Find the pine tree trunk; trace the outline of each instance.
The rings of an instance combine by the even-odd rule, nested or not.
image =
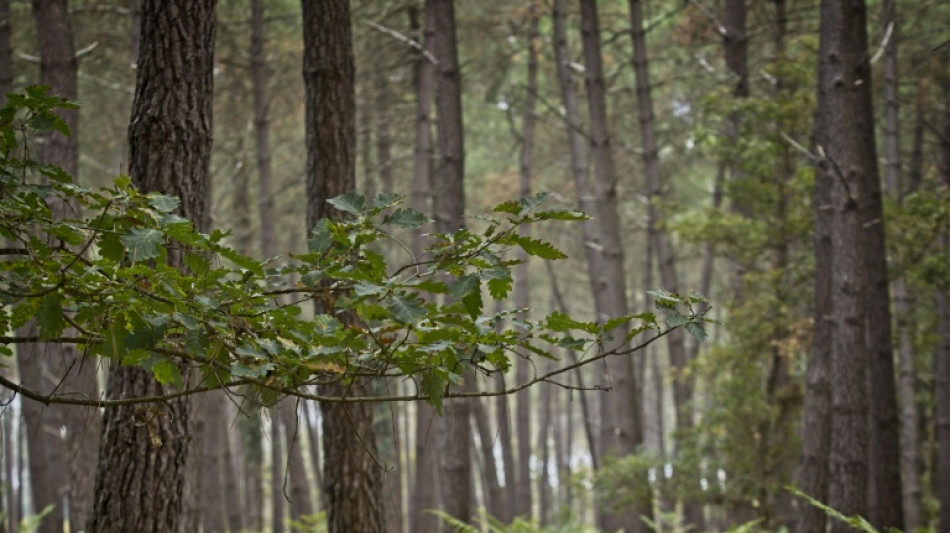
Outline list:
[[[208,174],[212,136],[212,75],[215,22],[213,0],[146,0],[143,5],[140,53],[137,65],[137,82],[129,134],[131,151],[130,172],[134,183],[143,190],[175,195],[181,199],[180,213],[194,221],[201,232],[209,229],[209,211],[207,206]],[[93,510],[86,529],[100,533],[147,531],[158,533],[177,533],[182,509],[182,493],[191,444],[188,425],[192,410],[190,399],[176,399],[163,404],[162,409],[146,406],[126,406],[107,409],[104,414]],[[167,393],[167,388],[157,383],[149,373],[133,367],[113,367],[109,374],[107,397],[116,399]]]
[[[936,406],[935,413],[937,449],[935,493],[940,506],[936,531],[943,533],[950,531],[950,300],[946,286],[936,290],[936,299],[939,343],[935,355],[935,370]],[[943,88],[945,100],[944,114],[940,142],[940,156],[939,173],[944,186],[950,188],[950,80],[945,79]],[[950,259],[950,230],[943,228],[942,245],[944,257]]]
[[[450,233],[462,228],[465,203],[464,186],[464,149],[461,98],[461,76],[458,59],[453,0],[426,0],[432,3],[432,14],[435,28],[433,54],[438,62],[436,69],[436,100],[439,161],[434,190],[436,229],[442,233]],[[444,402],[444,415],[440,423],[442,427],[439,470],[443,491],[449,491],[441,506],[443,511],[466,524],[473,519],[472,499],[473,475],[469,459],[471,442],[470,401],[463,399],[452,399]],[[476,376],[470,371],[463,374],[463,381],[473,380]],[[445,525],[446,531],[455,530]]]
[[[313,228],[320,219],[340,215],[330,210],[327,200],[355,188],[355,70],[349,1],[345,0],[311,2],[304,0],[302,4],[304,33],[304,76],[306,95],[307,175],[307,229]],[[377,451],[373,419],[373,405],[364,403],[354,404],[323,403],[321,407],[323,418],[324,462],[323,476],[328,504],[328,528],[330,533],[346,533],[351,532],[380,533],[384,531],[381,471],[375,461]],[[372,394],[368,383],[355,381],[347,387],[340,383],[321,387],[321,394],[333,396]],[[343,316],[344,322],[354,317]]]
[[[519,194],[523,198],[531,195],[531,181],[534,147],[537,81],[538,75],[538,63],[536,43],[538,34],[538,16],[536,3],[532,3],[529,9],[529,28],[528,39],[526,83],[519,170],[520,179]],[[531,444],[531,390],[524,390],[516,396],[517,478],[515,493],[515,516],[532,517]],[[523,250],[519,250],[516,257],[522,263],[516,267],[514,286],[515,308],[526,309],[530,306],[528,256]],[[530,379],[531,368],[527,359],[522,357],[516,360],[516,379],[518,383],[524,383]],[[526,237],[531,233],[526,225],[519,228],[519,234]],[[519,319],[528,320],[527,313],[519,313]]]
[[[282,425],[288,466],[285,472],[289,475],[290,519],[298,521],[304,516],[314,514],[310,488],[303,460],[303,449],[297,411],[299,403],[291,397],[279,403],[280,420]]]
[[[829,469],[828,504],[846,515],[868,515],[868,415],[869,411],[867,361],[870,355],[868,345],[868,253],[864,227],[868,205],[874,203],[867,185],[877,178],[873,117],[870,95],[870,71],[867,59],[866,8],[863,0],[849,0],[845,2],[823,2],[821,8],[819,81],[816,138],[821,159],[816,170],[816,182],[826,181],[832,184],[831,198],[832,308],[833,332],[831,370],[831,424],[832,430]],[[844,533],[850,527],[840,521],[832,521],[832,533]]]
[[[648,214],[650,221],[649,236],[656,253],[661,283],[664,289],[675,293],[679,291],[678,280],[675,264],[675,257],[670,236],[664,229],[665,216],[660,209],[665,188],[661,178],[655,130],[655,120],[643,18],[643,6],[641,0],[630,0],[629,6],[634,54],[633,64],[636,77],[636,87],[643,153],[643,163],[649,197]],[[667,336],[667,346],[672,371],[674,375],[673,392],[677,431],[685,434],[693,427],[692,396],[692,383],[685,371],[688,363],[683,329],[678,329]],[[702,504],[692,501],[684,501],[684,524],[701,530],[705,529]],[[694,480],[684,482],[688,486],[695,485],[698,493],[698,472],[686,473],[693,476]]]
[[[430,404],[420,402],[415,405],[415,466],[411,486],[409,531],[437,531],[439,522],[438,517],[427,511],[439,507],[437,470],[438,452],[435,410]],[[419,52],[414,67],[414,81],[416,100],[414,158],[410,203],[413,209],[423,213],[431,213],[431,187],[432,175],[430,171],[432,163],[431,114],[434,86],[434,64]],[[434,27],[431,2],[425,2],[423,25],[419,24],[419,15],[415,9],[409,9],[410,26],[428,51],[432,49]],[[411,247],[414,257],[421,257],[425,248],[426,240],[422,230],[412,232]]]

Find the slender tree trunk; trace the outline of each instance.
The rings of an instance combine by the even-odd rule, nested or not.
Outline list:
[[[200,499],[200,505],[195,505],[195,523],[201,526],[203,533],[221,533],[226,532],[224,490],[222,479],[222,443],[217,438],[220,433],[217,427],[225,422],[221,416],[224,408],[222,401],[227,401],[225,396],[215,391],[202,398],[195,410],[195,418],[201,419],[199,432],[201,436],[196,442],[202,447],[191,452],[200,459],[194,463],[202,465],[195,471],[197,493],[193,495],[196,502]],[[190,531],[183,528],[183,532]]]
[[[484,463],[484,468],[486,491],[487,509],[490,515],[500,519],[507,514],[507,504],[505,490],[500,484],[494,452],[496,438],[491,428],[487,411],[484,404],[480,401],[472,401],[472,415],[475,422],[481,447],[480,455]]]
[[[550,517],[551,509],[551,488],[549,471],[550,453],[549,438],[551,434],[551,404],[553,400],[552,386],[545,384],[540,392],[541,408],[541,419],[538,430],[536,449],[540,459],[540,469],[537,476],[538,488],[538,500],[539,504],[538,519],[539,523],[543,525],[547,523]]]
[[[320,219],[340,215],[330,210],[327,200],[355,188],[355,64],[353,53],[349,0],[314,2],[303,0],[304,51],[304,77],[306,93],[307,175],[307,224],[308,232]],[[366,532],[381,533],[384,529],[381,470],[376,463],[377,455],[373,405],[322,403],[324,451],[324,481],[328,504],[328,524],[330,533]],[[370,383],[358,380],[347,386],[341,383],[323,386],[321,393],[340,396],[348,394],[365,395],[372,393]],[[342,320],[353,321],[354,317],[345,315]]]
[[[10,0],[0,0],[0,106],[5,105],[6,101],[5,94],[11,90],[13,85],[12,54],[11,36],[12,32]]]
[[[898,340],[897,347],[899,367],[900,425],[901,459],[900,468],[903,474],[902,506],[905,531],[914,532],[921,524],[921,492],[919,468],[919,443],[915,387],[914,356],[911,332],[905,320],[909,313],[907,286],[903,275],[893,280],[892,288]],[[885,136],[884,145],[885,181],[889,194],[899,202],[902,197],[902,183],[900,165],[900,154],[897,51],[898,33],[897,6],[895,0],[886,0],[884,4],[885,20],[884,32],[891,36],[885,47],[884,105],[885,109]],[[879,527],[889,525],[901,528],[901,524],[891,524],[887,517],[894,513],[879,513],[875,526]],[[878,491],[878,501],[889,496]],[[875,458],[872,454],[871,461],[889,459],[885,457]],[[879,448],[884,448],[884,443],[878,443]]]
[[[438,453],[436,423],[436,412],[430,404],[420,402],[415,405],[415,464],[410,503],[410,518],[409,523],[411,531],[436,531],[439,526],[438,517],[427,511],[438,508],[438,479],[437,475]],[[412,185],[411,190],[411,207],[420,212],[431,213],[431,166],[432,162],[431,115],[434,86],[434,64],[427,59],[424,54],[418,53],[414,67],[414,80],[416,99],[415,135]],[[434,27],[431,2],[425,2],[422,29],[415,9],[409,9],[410,25],[427,50],[432,48]],[[412,232],[411,247],[414,257],[418,258],[423,255],[426,242],[422,230]]]
[[[271,462],[271,498],[272,502],[271,529],[272,533],[283,533],[285,518],[285,496],[283,490],[283,482],[285,473],[284,464],[283,443],[278,404],[270,407],[270,440]]]
[[[207,231],[210,223],[206,196],[212,133],[212,75],[215,22],[213,0],[146,0],[143,5],[140,52],[137,68],[137,83],[129,134],[131,151],[130,172],[134,183],[144,190],[176,195],[181,199],[180,213],[194,221],[198,230]],[[191,410],[190,399],[175,399],[164,404],[161,412],[152,412],[142,406],[124,406],[105,410],[93,511],[86,530],[101,533],[134,531],[177,532],[182,508],[182,493],[190,448],[188,427]],[[167,393],[166,387],[157,383],[149,373],[133,367],[113,367],[110,371],[107,392],[109,398],[126,398]],[[143,417],[150,421],[148,425],[139,424]]]
[[[633,64],[636,77],[636,86],[643,153],[643,163],[649,197],[648,214],[651,223],[649,229],[650,240],[656,252],[661,282],[664,289],[674,292],[679,291],[674,252],[669,234],[663,228],[666,216],[659,209],[665,192],[661,177],[655,131],[655,122],[643,17],[643,5],[641,0],[630,0],[629,6],[634,54]],[[672,370],[674,374],[673,388],[677,427],[680,432],[685,433],[693,427],[692,398],[693,394],[691,380],[685,372],[688,362],[683,329],[678,329],[667,336],[667,345]],[[701,502],[684,501],[684,524],[703,530],[705,526]],[[698,484],[699,472],[688,473],[697,477],[687,485]]]
[[[950,531],[950,301],[948,301],[948,290],[945,286],[937,288],[936,297],[939,343],[935,355],[936,421],[937,454],[936,467],[936,494],[939,504],[937,531],[943,533]],[[940,177],[945,187],[950,187],[950,80],[945,79],[943,88],[945,100],[944,114],[940,142]],[[944,257],[950,259],[950,231],[945,226],[942,241]]]
[[[240,488],[234,442],[231,440],[230,428],[234,421],[234,415],[233,410],[228,408],[227,398],[225,398],[224,403],[219,412],[223,415],[220,423],[216,425],[217,432],[215,439],[222,448],[222,477],[227,526],[230,533],[239,533],[243,528],[243,515],[244,507],[240,495]]]
[[[297,402],[292,399],[287,399],[279,405],[280,420],[284,429],[283,434],[286,444],[287,468],[284,473],[290,478],[285,478],[285,484],[289,481],[290,515],[292,520],[301,520],[302,516],[314,514],[310,488],[303,460],[302,442],[300,438],[298,410]]]
[[[83,524],[88,517],[91,506],[100,419],[97,409],[67,406],[42,406],[26,399],[23,411],[30,440],[31,451],[29,464],[33,499],[37,513],[48,505],[54,505],[53,510],[40,526],[40,532],[62,531],[65,515],[65,505],[69,505],[71,524]],[[77,99],[78,69],[66,0],[33,0],[33,10],[40,50],[40,81],[58,95],[69,100]],[[83,364],[81,354],[72,346],[44,345],[26,345],[17,350],[22,375],[44,390],[56,387],[94,398],[97,394],[95,365]],[[41,156],[45,163],[60,167],[76,180],[79,171],[78,110],[64,110],[60,114],[72,132],[69,136],[54,132],[42,135]],[[55,217],[76,216],[71,205],[59,203],[52,206]],[[6,52],[9,56],[9,5],[3,19]],[[9,61],[4,68],[4,83],[13,82]],[[60,426],[66,429],[65,440],[60,435]],[[47,376],[56,376],[52,382]]]
[[[833,264],[831,285],[833,302],[833,330],[831,372],[832,428],[828,498],[829,505],[847,515],[866,515],[868,511],[868,415],[869,411],[867,362],[870,354],[868,345],[868,241],[865,237],[868,205],[874,202],[869,184],[877,175],[870,90],[870,66],[867,60],[866,7],[863,0],[833,2],[825,0],[821,5],[820,54],[816,138],[821,156],[816,173],[816,182],[827,181],[831,183],[831,237]],[[850,528],[842,522],[832,521],[832,533],[843,533]]]
[[[537,3],[532,2],[528,14],[529,20],[525,103],[524,101],[522,141],[519,162],[519,173],[520,177],[519,196],[524,197],[531,196],[531,179],[534,149],[536,100],[538,71],[537,44],[539,16]],[[517,482],[515,493],[516,516],[530,517],[532,513],[531,447],[531,390],[525,390],[517,395],[516,402],[517,464]],[[528,254],[520,249],[516,255],[521,264],[516,267],[514,290],[515,308],[526,309],[530,306],[529,291],[529,273]],[[522,383],[529,380],[531,370],[527,358],[517,358],[516,365],[517,382]],[[529,236],[530,230],[526,224],[518,229],[521,236]],[[520,313],[520,319],[525,320],[529,319],[527,313]]]
[[[326,494],[322,489],[325,485],[323,480],[321,455],[320,448],[321,436],[319,431],[320,423],[319,417],[311,417],[309,406],[304,409],[305,423],[308,433],[310,448],[311,463],[314,467],[315,475],[317,486],[321,488],[319,492],[319,498],[320,508],[326,510],[329,506],[327,501]]]

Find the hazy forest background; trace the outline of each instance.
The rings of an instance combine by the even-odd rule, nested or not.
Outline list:
[[[425,401],[360,404],[351,411],[295,397],[253,405],[214,392],[195,396],[189,436],[164,445],[190,451],[189,466],[161,491],[137,493],[146,514],[174,509],[175,518],[148,531],[450,532],[468,522],[477,531],[822,531],[847,527],[787,489],[792,486],[880,529],[950,532],[950,91],[950,3],[939,0],[531,0],[513,1],[233,0],[209,1],[0,0],[0,93],[43,83],[81,107],[68,118],[77,146],[73,163],[56,161],[84,187],[111,187],[116,176],[150,170],[130,159],[130,142],[140,142],[132,117],[139,53],[162,41],[157,60],[205,55],[213,82],[213,130],[193,143],[208,143],[206,208],[182,210],[204,231],[229,230],[228,245],[260,261],[304,249],[325,201],[308,182],[335,148],[333,108],[332,75],[353,49],[355,130],[348,149],[359,194],[394,193],[435,221],[394,235],[404,244],[377,248],[394,263],[421,252],[423,232],[452,232],[500,203],[547,192],[546,208],[585,211],[593,221],[531,226],[532,237],[549,241],[569,257],[555,262],[512,251],[511,294],[483,310],[515,309],[512,319],[538,318],[555,310],[592,323],[655,308],[653,289],[704,295],[711,302],[705,331],[678,329],[630,356],[613,356],[510,395],[447,399],[442,417]],[[112,408],[45,405],[5,389],[2,395],[2,531],[124,530],[107,522],[108,465],[125,457],[152,466],[150,451],[99,448],[99,431]],[[103,360],[87,359],[84,380],[64,381],[72,356],[4,336],[17,355],[2,361],[3,378],[51,395],[63,382],[94,397],[116,378]],[[583,356],[566,344],[552,359],[519,357],[508,372],[477,378],[471,369],[457,389],[474,394],[516,384]],[[417,395],[413,379],[358,380],[354,386],[368,395]],[[137,432],[175,416],[129,411]],[[179,159],[175,147],[155,161]],[[212,123],[197,110],[192,122]],[[61,141],[40,141],[40,152]]]

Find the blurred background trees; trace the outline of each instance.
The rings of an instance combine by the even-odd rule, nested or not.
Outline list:
[[[394,191],[437,222],[401,239],[418,254],[427,232],[460,227],[468,216],[529,191],[550,193],[561,207],[581,207],[595,219],[544,236],[571,255],[552,269],[534,257],[516,271],[510,307],[563,308],[591,320],[650,309],[647,290],[698,291],[711,298],[719,324],[704,344],[673,336],[640,355],[580,370],[559,386],[547,383],[505,399],[449,401],[444,420],[423,404],[382,405],[351,420],[304,403],[286,402],[271,410],[219,400],[204,418],[200,499],[186,505],[184,521],[210,531],[317,529],[338,496],[324,489],[346,475],[321,464],[361,447],[380,494],[374,508],[388,531],[435,531],[446,523],[426,509],[440,509],[471,524],[483,509],[506,523],[516,520],[566,529],[726,530],[757,519],[756,528],[823,531],[825,516],[784,490],[789,483],[850,513],[868,514],[874,525],[946,530],[950,509],[950,312],[947,305],[950,162],[950,7],[941,1],[867,1],[865,25],[850,10],[838,27],[817,0],[478,1],[347,1],[353,65],[353,134],[334,140],[321,136],[333,123],[309,112],[328,70],[312,30],[321,28],[318,17],[293,0],[234,0],[217,3],[213,69],[214,121],[207,195],[207,227],[230,229],[233,245],[263,259],[302,249],[322,197],[311,182],[336,141],[347,146],[357,191]],[[83,185],[103,185],[130,169],[129,135],[144,8],[138,1],[0,0],[0,85],[4,91],[40,82],[81,103],[72,140],[42,139],[42,155],[73,172]],[[86,420],[6,394],[3,410],[3,527],[14,532],[20,520],[53,505],[41,531],[78,530],[91,509],[89,447],[96,448],[98,415]],[[45,365],[75,356],[45,357],[40,344],[24,346],[4,374],[42,384]],[[76,389],[106,385],[107,368],[87,368],[88,383],[69,384]],[[542,370],[526,362],[502,379],[508,386]],[[345,443],[324,428],[360,428]],[[838,91],[861,101],[852,108],[830,99]],[[833,43],[851,30],[848,55]],[[389,392],[412,392],[410,383],[388,383]],[[826,7],[864,6],[864,1],[825,2]],[[375,446],[359,439],[374,432]],[[489,387],[474,378],[465,387]]]

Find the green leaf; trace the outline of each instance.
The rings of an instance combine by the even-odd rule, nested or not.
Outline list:
[[[316,287],[323,278],[323,272],[319,270],[314,270],[316,271],[311,271],[303,275],[299,281],[308,287]]]
[[[404,208],[399,208],[384,217],[383,224],[392,224],[406,228],[415,228],[420,226],[426,222],[427,218],[421,213],[412,209]]]
[[[358,215],[364,212],[366,202],[365,198],[354,191],[349,191],[344,194],[328,200],[328,202],[338,210]]]
[[[113,324],[106,329],[102,335],[102,342],[96,348],[96,352],[103,356],[114,360],[118,360],[126,354],[125,342],[128,334],[127,330],[123,327],[117,324]]]
[[[510,276],[506,278],[493,278],[489,280],[487,284],[491,296],[497,300],[505,299],[512,287],[512,280]]]
[[[705,328],[702,324],[693,321],[686,323],[685,328],[698,342],[702,342],[706,339],[708,335]]]
[[[147,228],[143,229],[136,228],[129,231],[129,233],[121,237],[122,242],[128,250],[130,261],[137,262],[156,258],[162,254],[162,248],[163,234],[159,231]]]
[[[480,288],[480,281],[478,277],[474,275],[465,275],[458,279],[449,289],[448,296],[454,300],[458,300],[473,292],[478,292]]]
[[[417,300],[401,295],[396,295],[390,299],[392,303],[387,308],[398,321],[408,324],[415,324],[427,316],[425,308],[419,304]]]
[[[526,236],[512,235],[511,240],[518,244],[525,252],[531,255],[550,260],[563,259],[568,256],[556,248],[551,243],[538,239],[533,239]]]
[[[328,250],[332,244],[332,237],[329,228],[330,222],[326,219],[320,219],[311,231],[311,236],[308,242],[308,249],[310,253],[321,254]]]
[[[156,194],[149,199],[149,205],[161,213],[171,213],[177,209],[181,203],[179,198],[172,196]]]
[[[125,248],[119,239],[111,234],[99,240],[99,252],[102,257],[116,263],[120,262],[123,258],[125,254]]]
[[[153,373],[157,381],[162,384],[171,384],[180,389],[183,385],[183,380],[181,372],[177,365],[167,359],[163,359],[153,366]]]
[[[65,328],[66,325],[62,308],[63,297],[57,292],[51,292],[43,297],[40,302],[36,317],[39,331],[39,336],[41,340],[46,340],[60,336]]]
[[[275,368],[274,363],[266,363],[258,365],[250,366],[239,363],[234,363],[231,367],[231,374],[236,377],[245,378],[260,378],[265,376]]]
[[[470,317],[473,319],[477,318],[482,312],[483,304],[481,295],[481,291],[473,291],[462,298],[462,302]]]
[[[400,200],[400,196],[398,194],[387,192],[378,192],[375,196],[372,202],[372,208],[384,208],[392,205],[396,203]]]
[[[245,269],[259,276],[264,276],[264,267],[261,263],[230,248],[224,247],[217,249],[219,254],[228,259],[240,267]]]
[[[428,402],[432,405],[440,416],[443,414],[443,398],[445,383],[444,379],[440,375],[434,371],[428,371],[423,374],[421,385],[421,392],[428,398]]]
[[[498,205],[494,207],[492,211],[495,212],[506,213],[514,215],[520,214],[522,207],[520,203],[514,200],[510,200]]]
[[[449,290],[445,283],[429,278],[412,285],[417,289],[430,293],[437,294],[446,294]]]
[[[550,220],[573,221],[580,221],[589,219],[590,217],[579,211],[569,211],[558,210],[554,211],[544,211],[533,214],[531,219],[538,220]]]
[[[588,322],[580,322],[561,312],[555,311],[546,318],[544,326],[548,329],[557,332],[566,332],[573,329],[581,330],[595,335],[601,328],[594,323]]]

